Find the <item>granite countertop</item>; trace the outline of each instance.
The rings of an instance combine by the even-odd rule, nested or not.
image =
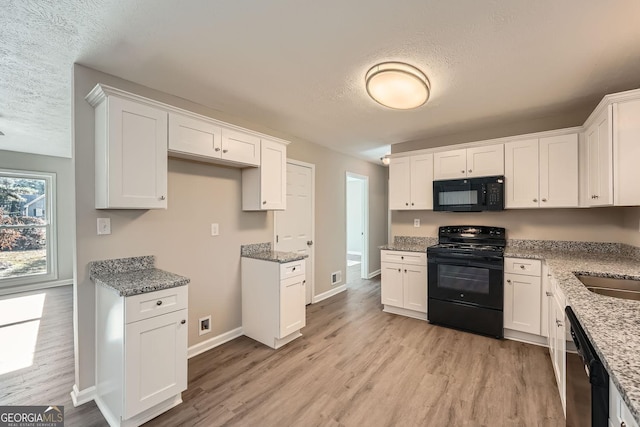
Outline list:
[[[243,257],[278,263],[286,263],[301,260],[309,257],[307,256],[309,255],[292,252],[274,251],[271,247],[271,243],[261,243],[257,244],[241,245],[241,256]]]
[[[640,301],[627,300],[600,295],[590,291],[576,278],[575,273],[596,276],[618,278],[640,279],[640,260],[634,252],[614,251],[615,244],[603,244],[598,252],[588,248],[589,252],[572,251],[565,247],[549,249],[518,247],[507,246],[504,257],[544,259],[549,267],[550,274],[556,279],[566,298],[567,304],[571,306],[582,326],[635,419],[640,423]]]
[[[90,278],[98,285],[113,289],[121,296],[130,296],[185,285],[189,283],[190,279],[179,275],[155,268],[155,260],[153,256],[138,257],[126,258],[91,262],[89,265],[90,269]]]
[[[379,249],[384,250],[402,251],[411,252],[426,252],[427,248],[438,243],[438,237],[423,237],[401,236],[395,236],[393,242],[379,247]]]

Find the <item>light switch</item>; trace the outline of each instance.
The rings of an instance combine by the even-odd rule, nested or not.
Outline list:
[[[419,226],[420,228],[420,219],[418,218],[416,219],[414,219],[414,227],[418,228]]]
[[[100,235],[107,235],[111,234],[111,229],[110,218],[98,218],[97,221],[97,234]]]
[[[212,223],[211,226],[211,236],[218,236],[219,234],[219,224],[217,223]]]

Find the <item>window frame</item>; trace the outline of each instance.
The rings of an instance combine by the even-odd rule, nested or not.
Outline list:
[[[45,181],[45,225],[36,225],[35,227],[45,229],[46,237],[46,253],[47,271],[43,273],[37,273],[19,276],[4,278],[0,278],[0,290],[17,286],[44,283],[58,280],[57,245],[56,208],[56,173],[52,172],[43,172],[7,169],[0,168],[0,176],[4,177],[26,179],[36,179]],[[33,228],[35,225],[28,225],[20,228]],[[17,228],[15,227],[7,227],[0,225],[0,228]]]

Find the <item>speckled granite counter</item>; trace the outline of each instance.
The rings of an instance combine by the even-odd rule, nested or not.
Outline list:
[[[571,306],[613,380],[636,420],[640,423],[640,302],[604,296],[591,292],[575,277],[575,273],[606,277],[640,279],[640,260],[636,257],[638,252],[635,248],[617,244],[588,245],[582,248],[589,251],[577,251],[575,246],[567,246],[565,241],[553,248],[533,245],[524,245],[507,246],[504,257],[532,258],[545,260],[553,277],[557,280],[567,299],[567,304]]]
[[[135,257],[91,262],[89,265],[90,269],[90,278],[98,285],[116,290],[120,296],[130,296],[185,285],[189,283],[191,279],[159,269],[154,267],[155,259],[153,256],[144,256],[142,257]]]
[[[258,244],[241,245],[241,256],[243,257],[257,259],[265,261],[281,263],[286,263],[301,260],[309,257],[307,256],[309,255],[290,252],[275,251],[271,249],[271,243],[262,243]]]
[[[438,237],[423,237],[401,236],[395,236],[392,244],[380,246],[379,249],[384,250],[404,251],[411,252],[426,252],[427,247],[434,245],[438,243]]]

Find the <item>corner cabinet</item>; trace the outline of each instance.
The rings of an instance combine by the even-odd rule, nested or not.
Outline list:
[[[260,149],[260,166],[257,168],[251,168],[243,169],[242,174],[242,207],[243,211],[286,210],[286,144],[266,139],[262,139]]]
[[[406,252],[400,251],[382,250],[381,255],[381,302],[384,306],[385,312],[426,320],[427,304],[427,270],[426,253]]]
[[[167,131],[168,113],[156,106],[128,98],[125,93],[98,85],[87,96],[87,101],[95,108],[95,209],[167,209]]]
[[[96,286],[96,403],[110,426],[138,426],[181,403],[181,392],[187,389],[187,352],[188,286],[183,286],[126,297],[119,296],[116,291],[102,286]]]
[[[423,154],[407,157],[397,157],[391,158],[389,166],[389,209],[394,210],[433,210],[433,154]]]
[[[306,290],[305,259],[285,263],[242,257],[241,261],[242,281],[242,326],[244,335],[275,349],[279,348],[301,336],[300,330],[306,325],[306,307],[305,300]]]

